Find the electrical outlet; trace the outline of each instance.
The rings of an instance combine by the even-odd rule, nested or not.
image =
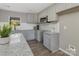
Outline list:
[[[69,45],[69,50],[72,51],[76,51],[76,49],[74,45]]]
[[[67,51],[69,51],[71,54],[76,55],[76,47],[73,45],[69,44]]]

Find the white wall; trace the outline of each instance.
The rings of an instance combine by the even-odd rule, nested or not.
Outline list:
[[[79,11],[76,11],[68,14],[60,15],[59,18],[60,22],[59,20],[60,24],[60,48],[61,48],[70,53],[73,55],[78,55],[79,57]],[[74,54],[73,52],[69,52],[68,50],[70,45],[76,49],[76,53]]]

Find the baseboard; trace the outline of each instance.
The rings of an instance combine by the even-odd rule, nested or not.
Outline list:
[[[58,49],[62,51],[65,53],[70,56],[75,56],[65,50],[61,48]]]
[[[57,50],[53,50],[55,51],[50,51],[53,53],[59,51]]]

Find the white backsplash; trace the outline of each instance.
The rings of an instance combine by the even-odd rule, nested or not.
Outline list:
[[[16,30],[33,30],[34,26],[36,26],[36,24],[31,24],[25,23],[21,23],[19,27],[18,25],[16,28]],[[2,25],[7,24],[10,22],[0,22],[0,26],[4,26]]]
[[[54,24],[50,23],[52,24],[40,24],[40,30],[47,30],[53,32],[59,32],[59,23]]]

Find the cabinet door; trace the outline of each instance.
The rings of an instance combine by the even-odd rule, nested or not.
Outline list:
[[[40,23],[40,18],[42,18],[48,16],[48,9],[44,10],[38,14],[38,20],[39,18],[38,23]]]
[[[57,35],[53,35],[51,36],[50,45],[50,50],[53,51],[54,51],[58,50],[59,46],[59,38],[58,33]]]
[[[48,15],[48,9],[47,9],[43,11],[43,17],[49,16]]]
[[[39,14],[39,16],[40,18],[48,16],[48,9],[47,9],[43,11]]]
[[[27,30],[26,36],[26,40],[34,40],[35,38],[35,31],[33,30]]]
[[[44,39],[43,43],[46,48],[50,49],[50,38],[48,34],[44,34]]]
[[[41,37],[40,30],[37,30],[36,33],[36,40],[40,42],[41,41]]]
[[[34,19],[34,15],[32,14],[28,14],[27,16],[28,20],[27,18],[27,23],[33,23],[34,21],[33,17]]]
[[[48,21],[56,21],[57,20],[56,17],[57,16],[56,13],[55,6],[53,6],[49,8],[48,17]]]

